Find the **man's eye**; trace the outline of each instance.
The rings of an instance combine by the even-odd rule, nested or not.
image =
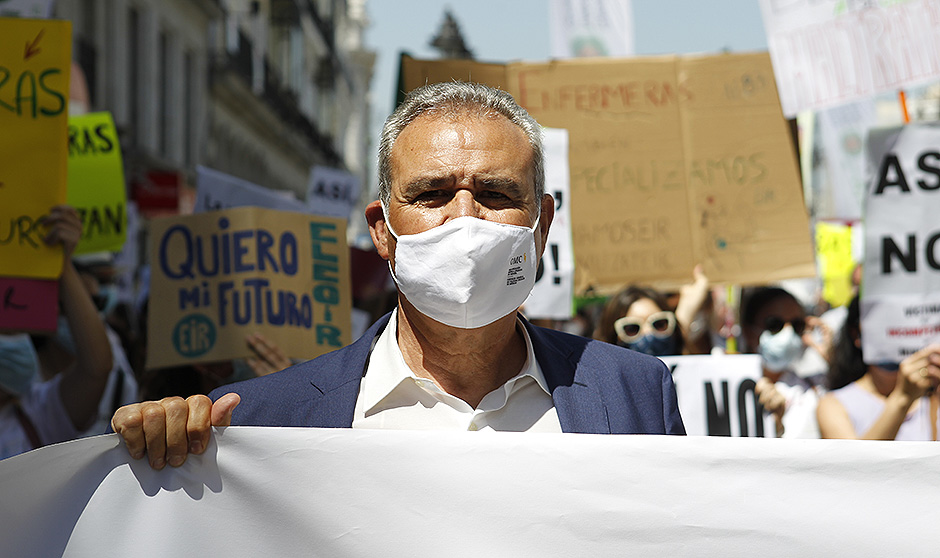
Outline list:
[[[444,190],[429,190],[421,193],[415,197],[415,201],[429,201],[442,198],[447,194]]]

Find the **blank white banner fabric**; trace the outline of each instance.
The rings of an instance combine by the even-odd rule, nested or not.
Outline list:
[[[21,557],[260,556],[762,556],[897,556],[934,555],[937,549],[936,524],[940,502],[940,445],[931,443],[794,440],[742,438],[343,430],[231,427],[216,432],[207,454],[189,459],[181,468],[153,472],[144,461],[131,461],[116,434],[51,446],[0,462],[0,555]]]

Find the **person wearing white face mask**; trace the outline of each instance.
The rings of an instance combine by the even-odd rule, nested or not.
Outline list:
[[[814,327],[825,331],[824,338],[831,342],[831,335],[824,324],[816,317],[808,316],[802,306],[793,295],[783,289],[775,287],[764,287],[752,291],[746,299],[742,309],[742,325],[745,352],[759,354],[762,358],[763,376],[757,383],[756,389],[761,405],[776,418],[778,434],[785,437],[804,438],[819,438],[819,432],[815,417],[815,411],[821,392],[820,384],[812,378],[802,378],[794,372],[794,367],[810,344],[824,356],[829,354],[829,345],[818,345],[810,333]]]
[[[592,340],[532,326],[516,312],[530,291],[553,217],[554,199],[545,193],[540,127],[508,94],[477,84],[451,82],[426,86],[411,93],[385,123],[379,150],[380,199],[367,206],[366,216],[378,254],[387,259],[399,290],[399,305],[350,346],[262,378],[226,386],[204,397],[145,402],[120,409],[111,424],[123,437],[132,456],[148,455],[152,466],[181,465],[188,454],[205,451],[211,425],[293,426],[613,433],[684,434],[670,372],[658,359]]]

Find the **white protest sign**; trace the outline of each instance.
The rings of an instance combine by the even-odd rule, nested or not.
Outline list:
[[[634,29],[632,0],[552,0],[549,13],[551,36],[552,58],[587,57],[625,57],[634,55]]]
[[[360,181],[356,176],[343,170],[320,166],[316,166],[311,169],[306,200],[308,211],[318,215],[338,217],[348,220],[360,193]]]
[[[871,177],[866,196],[865,256],[863,269],[864,277],[860,307],[863,355],[866,363],[897,362],[933,341],[940,340],[940,228],[937,217],[940,206],[940,127],[919,124],[896,128],[871,131],[867,143],[868,161]]]
[[[197,166],[197,187],[194,213],[227,209],[237,207],[251,206],[288,211],[310,213],[305,204],[295,198],[292,192],[271,190],[239,178],[202,166]]]
[[[729,355],[696,355],[660,357],[671,369],[676,387],[679,409],[688,434],[701,436],[774,437],[776,432],[773,418],[765,414],[755,392],[756,381],[762,376],[760,355]]]
[[[20,557],[309,556],[714,556],[733,557],[846,556],[925,556],[936,548],[936,522],[940,483],[940,443],[831,440],[764,440],[706,437],[593,435],[229,427],[213,435],[206,455],[189,457],[182,467],[151,471],[146,460],[132,460],[116,434],[90,438],[38,450],[0,463],[0,555]],[[416,467],[434,465],[433,474],[418,474]]]
[[[935,0],[866,1],[850,2],[843,0],[761,0],[761,9],[783,111],[789,118],[804,110],[815,110],[919,84],[940,78],[940,3]]]
[[[872,98],[820,111],[817,115],[818,137],[823,150],[822,162],[825,172],[822,188],[814,192],[814,215],[817,220],[825,219],[855,221],[862,219],[863,202],[867,183],[865,171],[865,138],[869,129],[874,127],[877,119],[875,103]]]
[[[571,231],[568,153],[568,130],[544,128],[545,192],[553,196],[555,203],[554,217],[533,290],[523,307],[525,315],[530,318],[569,319],[573,314],[574,260]]]

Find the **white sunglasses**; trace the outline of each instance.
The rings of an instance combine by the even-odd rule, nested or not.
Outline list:
[[[632,343],[641,337],[641,333],[645,324],[649,325],[653,335],[658,338],[666,338],[672,335],[675,329],[676,323],[676,318],[674,313],[669,311],[662,311],[651,314],[645,321],[634,317],[623,317],[615,321],[614,328],[619,339],[626,343]]]

